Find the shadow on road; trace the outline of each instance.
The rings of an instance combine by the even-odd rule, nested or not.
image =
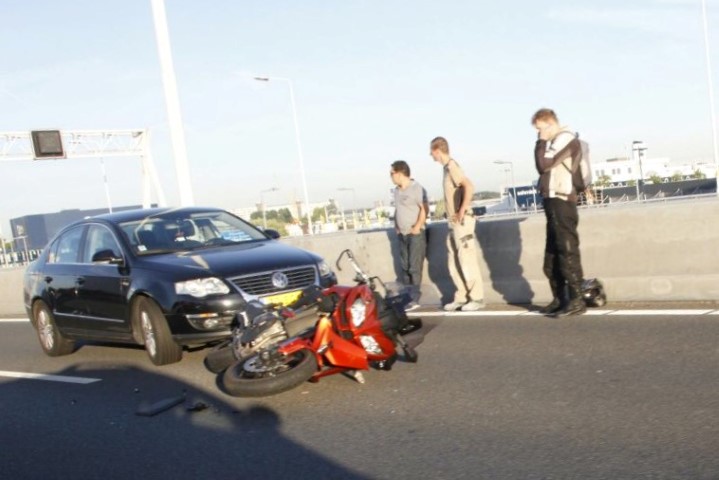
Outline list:
[[[282,417],[270,408],[238,398],[234,404],[156,370],[149,371],[128,366],[105,367],[89,364],[79,364],[54,373],[62,376],[100,378],[100,382],[84,385],[25,380],[0,383],[0,405],[3,411],[3,426],[0,432],[0,458],[4,478],[140,478],[144,479],[225,478],[327,478],[360,479],[367,478],[297,443],[282,433]],[[137,407],[183,395],[183,403],[151,417],[136,415]]]

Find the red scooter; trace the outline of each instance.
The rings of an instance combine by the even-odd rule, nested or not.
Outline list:
[[[270,344],[246,357],[240,358],[224,371],[223,384],[228,393],[235,396],[252,397],[267,396],[290,390],[309,380],[315,382],[326,376],[344,372],[363,382],[360,371],[372,367],[389,370],[397,358],[396,347],[400,346],[407,361],[416,362],[418,357],[416,351],[401,336],[421,328],[421,320],[408,320],[404,308],[410,297],[405,293],[390,292],[381,280],[364,273],[349,250],[344,250],[336,262],[340,271],[340,260],[346,256],[356,273],[356,286],[335,286],[323,290],[305,291],[297,307],[301,309],[316,308],[317,318],[314,326],[280,342]],[[253,330],[265,332],[278,329],[277,324],[292,323],[294,310],[278,309],[256,316],[243,334],[251,338]],[[385,289],[384,298],[376,291],[378,283]]]

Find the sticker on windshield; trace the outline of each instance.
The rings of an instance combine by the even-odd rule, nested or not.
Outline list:
[[[138,251],[143,252],[147,250],[147,247],[144,245],[138,245],[137,247]]]
[[[235,242],[240,242],[249,241],[253,238],[247,233],[243,231],[239,230],[229,230],[221,232],[221,235],[223,239]]]

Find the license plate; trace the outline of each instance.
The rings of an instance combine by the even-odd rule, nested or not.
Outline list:
[[[267,296],[262,298],[261,301],[266,304],[279,304],[283,306],[287,306],[293,303],[299,299],[302,294],[301,290],[296,291],[288,292],[280,294]]]

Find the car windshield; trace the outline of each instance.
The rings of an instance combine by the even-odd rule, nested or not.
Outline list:
[[[135,252],[140,255],[179,252],[221,246],[235,245],[243,243],[266,240],[266,236],[248,223],[224,211],[188,212],[171,211],[138,220],[119,224]]]

